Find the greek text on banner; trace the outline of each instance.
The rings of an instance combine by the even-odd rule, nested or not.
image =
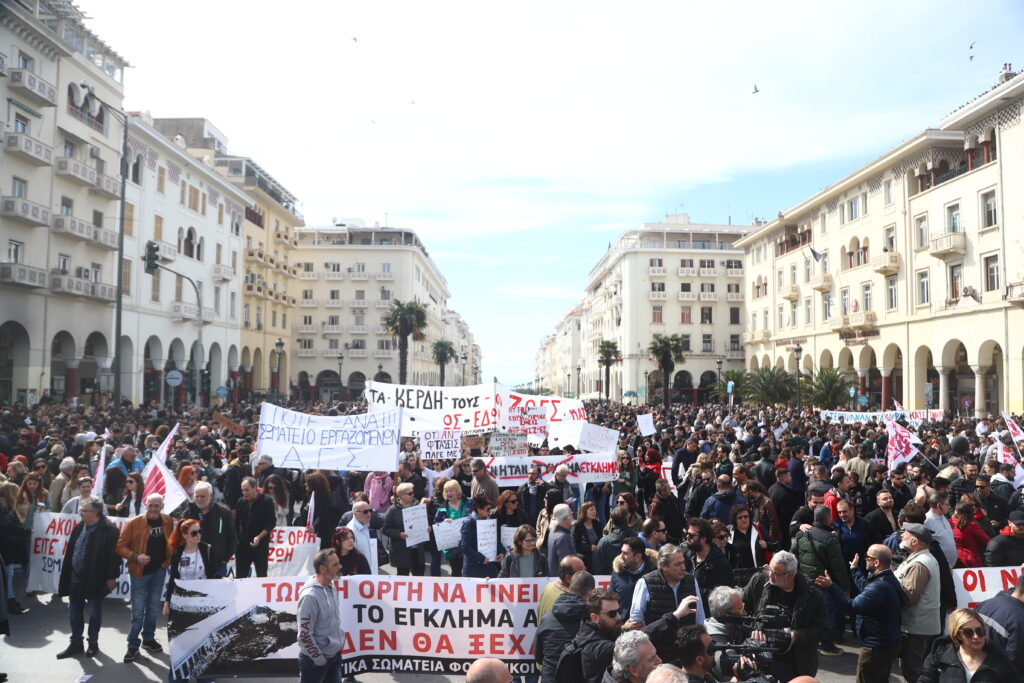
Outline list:
[[[572,456],[563,455],[514,458],[491,458],[485,460],[487,469],[500,487],[518,486],[528,481],[530,469],[534,466],[541,466],[541,478],[550,479],[558,465],[565,464],[569,470],[568,482],[574,485],[608,481],[612,481],[618,477],[618,463],[615,453],[585,453]]]

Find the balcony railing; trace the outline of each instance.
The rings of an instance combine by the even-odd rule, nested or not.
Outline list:
[[[116,250],[118,249],[118,232],[104,228],[96,227],[94,240],[97,245],[107,249]]]
[[[368,349],[362,348],[350,348],[348,351],[348,356],[351,358],[365,358],[369,356],[369,352]]]
[[[741,292],[727,292],[726,295],[727,301],[732,302],[740,302],[744,301],[745,295]]]
[[[0,198],[0,216],[32,226],[41,227],[50,225],[51,217],[50,210],[46,207],[21,197],[7,196]]]
[[[48,283],[47,274],[44,269],[18,263],[4,262],[0,264],[0,284],[17,285],[33,288],[46,288]]]
[[[34,104],[45,107],[57,106],[57,92],[55,86],[26,68],[12,68],[8,70],[9,88],[17,92]]]
[[[698,301],[698,294],[695,292],[681,292],[683,291],[677,293],[677,299],[680,301]]]
[[[392,272],[377,272],[374,277],[379,281],[393,281],[394,277]]]
[[[810,286],[812,290],[819,291],[831,291],[833,284],[833,279],[831,273],[820,273],[812,275]]]
[[[67,236],[86,241],[92,241],[95,235],[96,227],[90,223],[72,216],[63,214],[57,214],[53,216],[53,233]]]
[[[1007,290],[1007,301],[1012,304],[1024,306],[1024,282],[1016,282],[1008,285]]]
[[[649,300],[667,300],[667,291],[649,291]]]
[[[876,256],[872,258],[872,268],[875,272],[888,275],[898,273],[900,266],[900,255],[896,252],[889,251]]]
[[[349,334],[367,334],[369,329],[367,325],[354,325],[349,327]]]
[[[324,349],[322,353],[323,357],[330,358],[337,358],[341,353],[341,349],[337,348],[332,349]]]
[[[374,353],[374,358],[394,358],[394,350],[389,350],[377,349]]]
[[[699,292],[699,301],[712,302],[717,301],[719,296],[717,292]]]
[[[120,180],[109,175],[97,173],[95,185],[89,190],[94,193],[112,199],[116,199],[120,197]]]
[[[316,334],[319,330],[319,326],[315,324],[301,324],[297,326],[297,332],[304,334]]]
[[[956,232],[940,235],[932,238],[930,245],[930,254],[935,257],[943,258],[949,256],[961,256],[965,254],[967,249],[966,240],[966,234],[962,232]]]
[[[848,314],[848,319],[849,327],[853,329],[870,329],[876,327],[877,317],[875,311],[861,311]]]
[[[393,300],[389,299],[381,299],[375,301],[375,308],[382,309],[390,309],[393,304]]]
[[[95,186],[97,179],[97,171],[83,162],[71,157],[60,156],[56,158],[55,175],[69,179],[81,185],[91,187]]]
[[[212,268],[212,274],[214,279],[220,281],[230,281],[234,276],[234,271],[230,266],[222,264],[214,264]]]
[[[370,277],[370,273],[363,271],[352,271],[350,274],[350,279],[354,281],[368,281]]]
[[[262,228],[264,224],[264,220],[262,215],[252,208],[247,206],[244,210],[245,219]]]
[[[667,273],[667,268],[658,266],[648,266],[648,274],[652,276],[665,276]]]
[[[349,306],[353,308],[367,308],[369,305],[369,300],[365,299],[354,299],[349,301]]]
[[[716,277],[718,274],[718,268],[713,268],[701,267],[698,272],[699,276],[704,277]]]
[[[790,285],[786,285],[781,288],[780,294],[781,298],[792,301],[800,298],[800,290],[798,285],[792,284]]]
[[[324,302],[324,306],[328,308],[342,308],[344,305],[344,299],[325,299]]]
[[[845,315],[834,315],[829,320],[829,327],[834,331],[845,330],[850,329],[849,318]]]
[[[24,133],[7,132],[4,137],[4,147],[6,152],[24,159],[37,166],[52,165],[54,156],[52,148]]]
[[[323,332],[326,334],[341,334],[343,331],[343,327],[340,325],[333,325],[325,324],[323,327]]]
[[[682,277],[696,277],[697,273],[697,269],[694,267],[678,267],[677,270],[677,276]]]
[[[382,326],[376,326],[374,332],[378,335],[386,335],[390,334],[389,328]]]
[[[319,306],[319,301],[316,299],[299,298],[297,302],[299,307],[308,308],[314,308]]]
[[[305,271],[303,270],[299,272],[298,276],[300,280],[315,280],[319,279],[319,273],[314,271]]]
[[[296,350],[296,355],[299,357],[316,357],[317,353],[316,349],[310,348],[300,348]]]
[[[344,280],[345,275],[344,271],[331,271],[329,270],[324,273],[324,279],[330,281],[339,281]]]
[[[726,271],[726,276],[730,278],[743,278],[745,274],[744,268],[727,268]]]
[[[172,262],[178,257],[178,251],[176,245],[165,242],[160,240],[156,240],[159,246],[158,253],[159,260],[163,262]]]

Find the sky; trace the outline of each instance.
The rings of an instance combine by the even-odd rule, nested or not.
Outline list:
[[[466,318],[483,353],[482,377],[513,385],[532,381],[537,345],[583,295],[589,271],[621,233],[684,211],[694,223],[747,224],[790,207],[924,129],[993,85],[1004,62],[1024,63],[1024,4],[1014,0],[862,2],[516,2],[390,2],[231,0],[162,2],[78,0],[92,30],[133,65],[125,75],[125,107],[161,117],[206,117],[228,137],[230,152],[252,157],[298,198],[308,226],[350,218],[417,231],[449,284],[449,306]]]

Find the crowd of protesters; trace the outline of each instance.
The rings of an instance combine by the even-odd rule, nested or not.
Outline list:
[[[643,652],[696,673],[711,656],[702,644],[726,637],[726,615],[759,614],[776,605],[788,615],[789,643],[773,660],[772,671],[783,681],[817,674],[819,655],[838,656],[847,637],[859,644],[858,680],[881,680],[897,660],[906,681],[933,680],[946,661],[959,661],[973,681],[989,680],[985,671],[1011,670],[1024,642],[1024,581],[968,613],[957,608],[951,568],[1024,565],[1024,506],[1013,466],[998,457],[1003,444],[1012,444],[1002,420],[951,416],[917,425],[921,455],[890,470],[886,464],[887,432],[881,422],[831,423],[812,410],[680,405],[670,410],[593,402],[587,406],[588,421],[619,431],[617,478],[606,483],[575,487],[564,464],[549,474],[537,465],[522,486],[503,488],[486,470],[485,449],[466,449],[457,461],[421,461],[416,440],[405,441],[396,472],[302,471],[276,468],[272,456],[254,457],[259,405],[235,404],[215,412],[126,406],[116,412],[56,404],[0,407],[0,590],[0,626],[25,611],[14,592],[13,568],[29,572],[29,540],[35,514],[49,511],[80,515],[63,563],[59,591],[70,599],[71,643],[58,657],[96,656],[103,601],[124,558],[130,570],[132,620],[124,662],[161,649],[154,630],[177,580],[224,577],[233,555],[236,576],[266,576],[271,532],[277,526],[306,525],[339,562],[322,557],[317,569],[342,575],[376,573],[387,564],[399,575],[552,578],[539,607],[540,632],[535,648],[542,681],[568,680],[557,673],[561,665],[593,682],[614,673],[622,634],[624,673]],[[142,470],[176,422],[180,425],[165,462],[190,498],[176,510],[164,510],[161,496],[143,497]],[[434,540],[409,546],[402,509],[423,503],[433,524],[463,522],[459,547],[439,550]],[[481,548],[476,526],[488,518],[514,530],[512,547]],[[292,404],[293,409],[316,414],[361,414],[366,404]],[[656,434],[641,436],[637,416],[653,410]],[[103,490],[93,490],[102,452],[106,463]],[[536,454],[573,454],[574,448],[539,446]],[[594,588],[593,575],[611,575],[610,588]],[[107,517],[132,518],[120,534]],[[325,658],[308,651],[314,671]],[[708,665],[706,674],[732,675]]]

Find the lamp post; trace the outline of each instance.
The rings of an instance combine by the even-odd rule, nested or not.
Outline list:
[[[283,340],[279,338],[274,345],[276,353],[275,354],[275,362],[272,375],[274,381],[271,394],[275,396],[279,393],[278,389],[280,384],[280,378],[279,373],[280,371],[281,357],[283,353],[284,344]]]
[[[576,387],[577,389],[575,398],[579,398],[581,394],[581,365],[578,364],[576,367],[577,377],[577,382]]]
[[[723,362],[722,358],[716,359],[717,375],[718,384],[719,388],[719,392],[721,391],[722,381],[721,371],[722,371]],[[722,397],[718,395],[719,402],[722,403]]]
[[[95,94],[95,89],[84,81],[78,85],[86,91],[86,98],[90,98],[104,108],[115,118],[122,123],[122,142],[120,172],[121,177],[119,207],[120,211],[116,271],[115,326],[112,369],[114,374],[113,383],[112,410],[115,414],[119,411],[122,398],[121,381],[121,345],[123,306],[123,276],[126,192],[126,183],[129,169],[128,160],[128,115],[122,110],[113,108]],[[200,326],[202,323],[202,308],[199,312]],[[196,393],[198,406],[198,388]]]
[[[565,392],[566,394],[571,393],[571,372],[567,372],[566,377]]]
[[[644,370],[645,383],[644,387],[645,389],[645,393],[644,397],[646,402],[650,402],[649,393],[649,370]]]
[[[465,386],[466,384],[466,372],[468,357],[467,353],[463,352],[461,355],[462,365],[462,385]]]
[[[381,381],[379,378],[382,376],[383,372],[383,364],[379,362],[377,366],[378,368],[377,378],[376,381]]]
[[[338,372],[340,388],[339,400],[344,401],[344,395],[345,391],[343,374],[342,370],[344,357],[342,350],[339,350],[337,358],[338,364]],[[344,343],[344,350],[347,351],[349,347],[349,343]]]
[[[793,349],[795,354],[797,369],[796,407],[799,411],[801,407],[801,371],[800,364],[802,353],[802,347],[798,343]]]

